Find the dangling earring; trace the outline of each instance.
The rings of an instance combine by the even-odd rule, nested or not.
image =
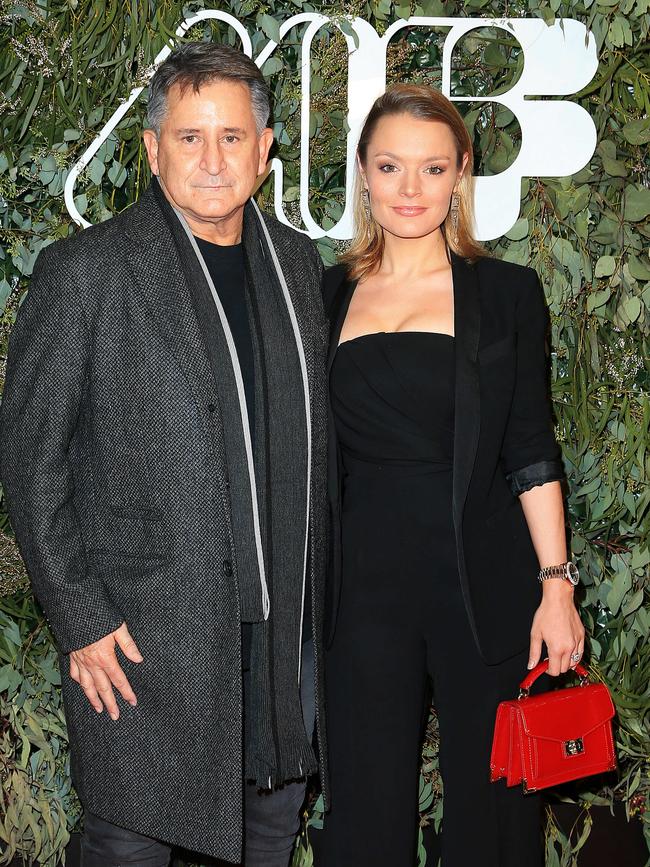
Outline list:
[[[450,210],[450,218],[452,233],[452,238],[454,245],[458,245],[458,230],[459,214],[460,196],[456,191],[452,195]]]
[[[362,197],[365,216],[367,220],[370,220],[371,214],[369,192],[367,188],[364,188],[362,192]]]

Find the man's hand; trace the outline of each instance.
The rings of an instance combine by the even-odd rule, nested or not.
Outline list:
[[[113,685],[126,701],[134,707],[137,703],[137,699],[117,659],[115,648],[116,643],[128,659],[136,664],[142,662],[143,658],[128,631],[126,623],[122,623],[118,629],[96,642],[83,648],[70,653],[70,675],[82,688],[93,708],[100,714],[105,707],[113,721],[119,718],[119,711],[113,689]]]
[[[549,659],[548,674],[555,676],[574,668],[584,652],[585,631],[573,600],[573,588],[565,581],[558,579],[550,579],[545,582],[542,602],[536,612],[532,623],[529,661],[528,668],[532,669],[539,661],[543,642],[547,645]]]

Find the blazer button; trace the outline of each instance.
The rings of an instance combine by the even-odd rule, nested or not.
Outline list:
[[[216,408],[215,404],[211,403],[209,404],[208,404],[207,408],[210,413],[214,413],[216,409]]]
[[[223,572],[227,577],[231,577],[233,574],[233,568],[231,560],[223,560]]]

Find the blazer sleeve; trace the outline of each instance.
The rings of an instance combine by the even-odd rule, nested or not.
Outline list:
[[[36,596],[43,608],[62,653],[83,647],[117,629],[124,619],[112,603],[101,580],[91,574],[73,501],[74,481],[69,458],[69,449],[82,405],[91,341],[89,328],[78,291],[64,261],[46,251],[39,256],[29,290],[19,312],[10,340],[6,380],[0,414],[0,473],[11,523]]]
[[[517,365],[515,389],[505,433],[501,455],[505,472],[513,494],[518,495],[538,485],[565,478],[560,449],[554,436],[550,398],[548,388],[546,339],[548,316],[543,290],[538,275],[531,269],[527,269],[518,294],[516,314],[517,350]]]

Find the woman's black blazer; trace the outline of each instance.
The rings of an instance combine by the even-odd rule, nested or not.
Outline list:
[[[535,270],[487,257],[472,264],[452,254],[455,340],[455,422],[452,506],[458,556],[459,576],[468,617],[480,654],[487,664],[495,664],[527,648],[533,614],[542,596],[537,576],[539,566],[518,495],[534,486],[564,477],[560,451],[554,436],[548,390],[546,339],[548,316],[540,282]],[[330,411],[329,499],[333,526],[328,590],[327,621],[329,640],[333,638],[340,591],[341,574],[340,511],[342,480],[340,452]],[[337,265],[325,272],[324,301],[330,324],[330,369],[356,282],[347,280],[344,266]]]

